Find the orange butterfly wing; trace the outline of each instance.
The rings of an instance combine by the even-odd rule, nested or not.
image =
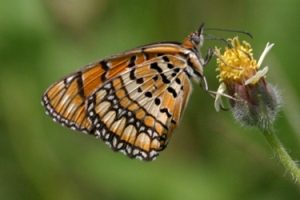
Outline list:
[[[187,54],[192,52],[179,44],[167,43],[159,43],[131,50],[126,53],[115,56],[87,66],[81,70],[66,77],[50,86],[43,96],[42,102],[46,109],[46,112],[56,121],[73,129],[93,134],[101,138],[116,151],[120,151],[133,158],[138,158],[144,160],[152,160],[157,156],[159,152],[165,148],[171,136],[173,130],[178,124],[191,92],[190,74],[187,69],[189,65],[199,62],[197,61],[190,61]],[[202,70],[202,66],[198,63],[197,69]],[[201,71],[197,72],[202,76]],[[193,59],[198,59],[194,55]]]

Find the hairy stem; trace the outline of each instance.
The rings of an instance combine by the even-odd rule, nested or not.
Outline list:
[[[275,131],[269,130],[264,130],[263,133],[269,144],[270,144],[275,155],[279,160],[288,173],[291,174],[292,177],[295,181],[300,187],[300,170],[297,165],[295,161],[291,158],[282,144],[279,139],[274,132]]]

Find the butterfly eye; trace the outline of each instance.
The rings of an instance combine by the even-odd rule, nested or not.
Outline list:
[[[197,34],[199,33],[194,33],[191,35],[191,39],[194,44],[199,45],[200,41],[200,35]]]
[[[203,28],[197,31],[198,32],[193,32],[190,36],[190,40],[191,40],[194,46],[202,46],[203,44],[204,39],[203,32]]]

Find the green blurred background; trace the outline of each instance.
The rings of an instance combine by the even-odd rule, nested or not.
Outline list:
[[[148,1],[130,0],[126,1],[90,0],[81,1],[77,0],[15,0],[0,2],[0,199],[166,199],[204,199],[223,200],[248,199],[263,200],[300,199],[300,189],[274,158],[264,138],[257,130],[242,127],[233,120],[230,112],[215,113],[213,105],[213,100],[196,85],[180,127],[174,131],[174,135],[167,149],[153,162],[144,162],[129,159],[121,154],[112,152],[105,144],[91,137],[76,133],[55,123],[45,114],[40,102],[42,94],[49,85],[60,78],[86,64],[140,45],[158,41],[181,41],[188,33],[197,29],[201,22],[205,22],[207,27],[230,28],[250,31],[254,35],[254,39],[250,41],[254,48],[254,54],[258,58],[268,40],[276,44],[265,62],[270,68],[268,79],[280,89],[284,100],[283,109],[275,125],[277,133],[294,159],[300,159],[300,105],[299,62],[300,44],[300,0],[265,0],[230,0],[226,1],[216,0],[207,1],[191,0],[154,0]],[[211,89],[217,89],[217,84],[214,60],[206,70]],[[220,37],[232,37],[233,33],[217,32],[209,32]],[[205,46],[224,45],[207,40]],[[251,39],[241,36],[242,39]]]

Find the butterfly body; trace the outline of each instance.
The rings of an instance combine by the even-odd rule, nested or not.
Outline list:
[[[203,60],[198,51],[198,47],[201,42],[203,27],[187,37],[183,43],[159,43],[146,45],[89,65],[51,85],[45,93],[42,102],[48,114],[56,121],[75,130],[91,134],[105,141],[113,150],[122,152],[130,157],[145,160],[153,160],[166,146],[174,129],[178,124],[185,108],[192,89],[191,84],[191,79],[199,80],[203,79]]]

